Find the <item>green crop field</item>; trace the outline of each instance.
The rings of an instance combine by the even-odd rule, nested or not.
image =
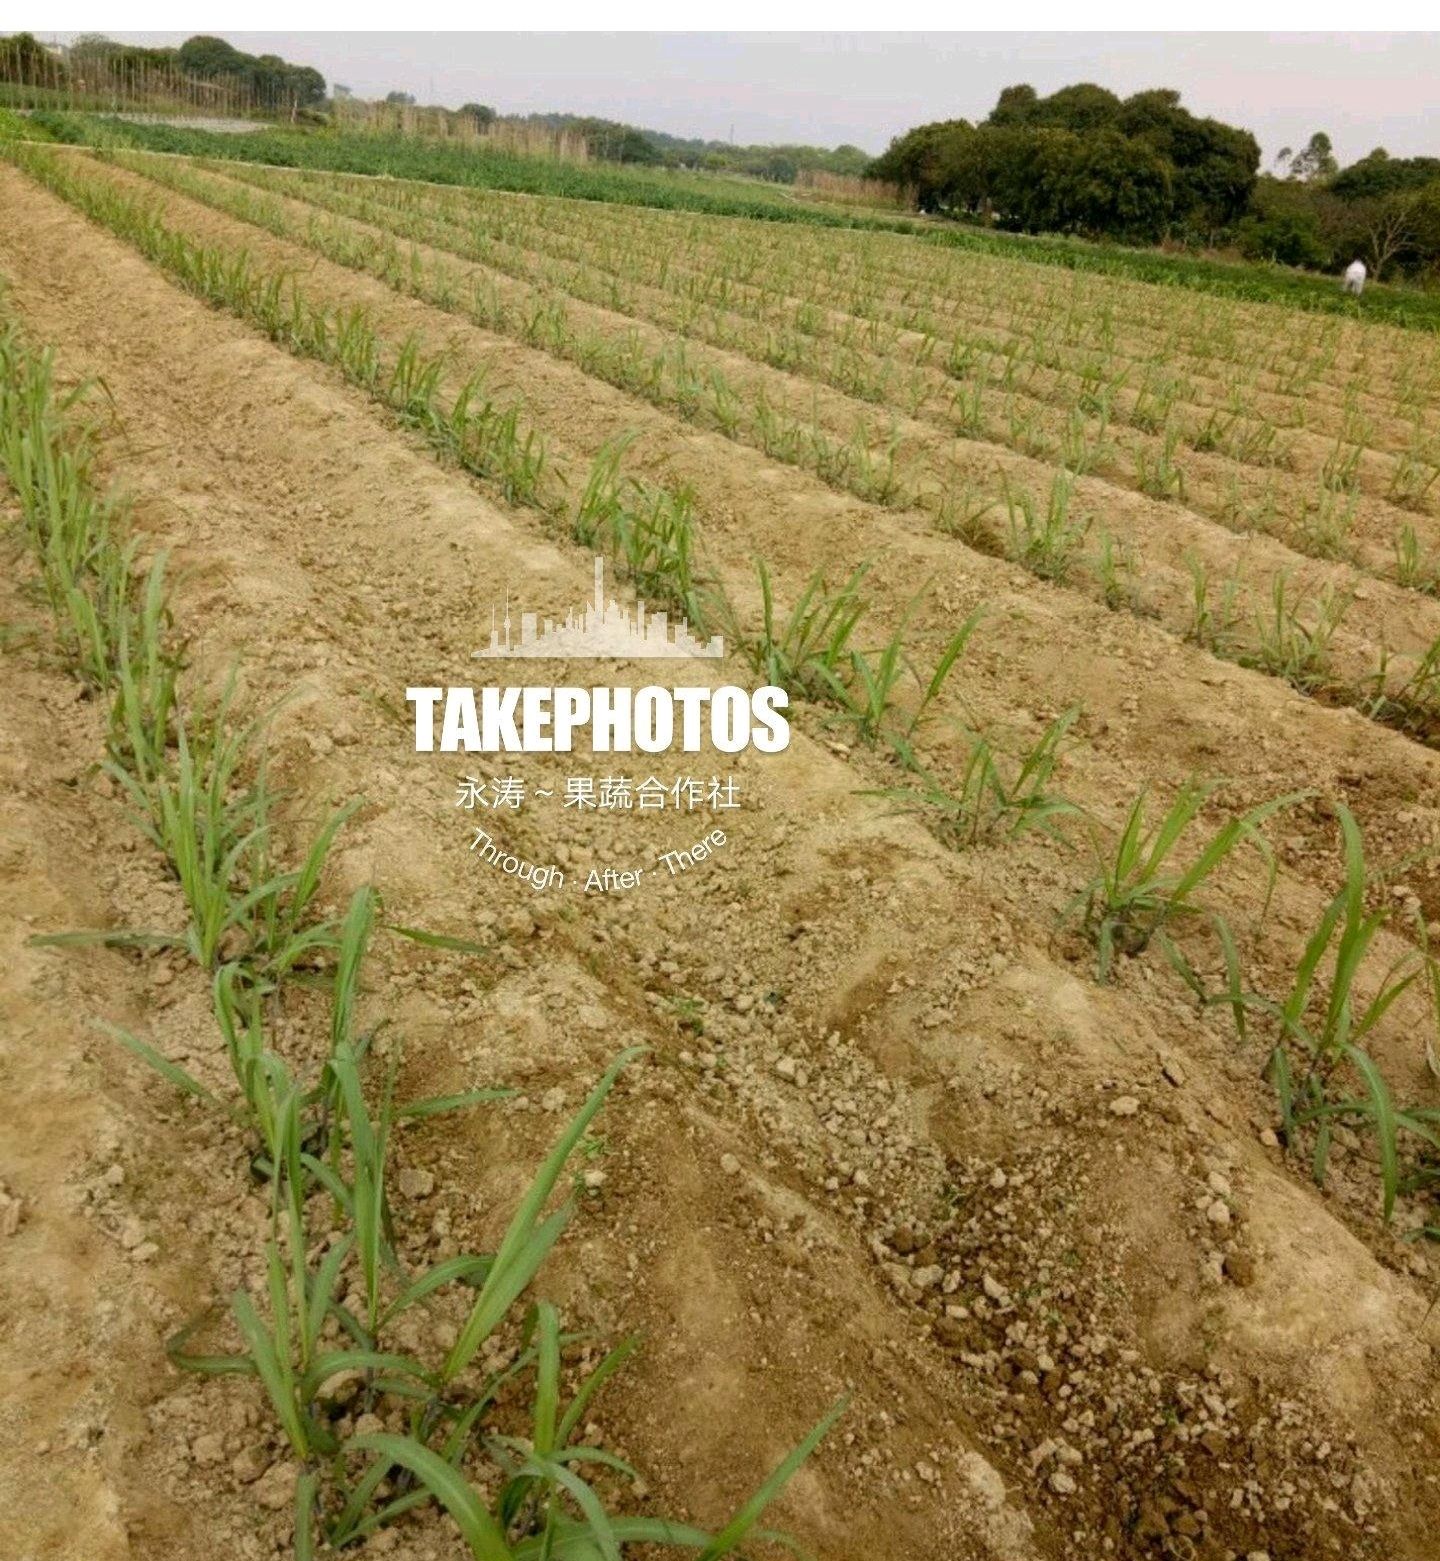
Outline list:
[[[1357,303],[1317,276],[841,209],[735,179],[543,160],[405,138],[271,127],[242,135],[48,112],[0,115],[0,511],[10,545],[0,706],[0,868],[18,908],[0,967],[21,1162],[0,1189],[3,1241],[48,1237],[46,1283],[6,1291],[21,1472],[55,1459],[152,1561],[207,1555],[573,1561],[811,1553],[828,1561],[1288,1558],[1426,1561],[1437,1524],[1433,1245],[1440,1228],[1440,349],[1433,294],[1374,287]],[[498,752],[421,738],[415,707],[495,668],[475,658],[499,604],[559,621],[610,584],[719,645],[713,659],[663,676],[761,692],[789,715],[782,751],[611,751]],[[649,660],[528,661],[540,693],[650,683]],[[15,1555],[65,1554],[69,1498],[15,1511]],[[82,1390],[56,1331],[92,1327]]]

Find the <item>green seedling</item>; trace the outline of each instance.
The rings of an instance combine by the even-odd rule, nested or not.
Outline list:
[[[1056,471],[1043,512],[1038,507],[1033,495],[1027,490],[1012,490],[1007,479],[1003,482],[1009,530],[1009,557],[1042,578],[1064,584],[1081,550],[1090,526],[1089,519],[1072,519],[1069,511],[1076,480],[1066,471]]]
[[[944,843],[961,850],[994,836],[1012,838],[1033,829],[1058,838],[1062,820],[1081,811],[1075,805],[1049,789],[1063,741],[1080,713],[1077,707],[1049,724],[1037,743],[1014,764],[999,754],[988,738],[977,734],[969,745],[957,788],[948,787],[933,775],[923,774],[916,784],[868,793],[898,803],[902,811],[914,813],[924,819]]]
[[[1099,980],[1109,980],[1116,954],[1135,958],[1154,942],[1193,985],[1193,975],[1169,931],[1180,920],[1203,916],[1219,927],[1222,920],[1217,912],[1201,910],[1195,897],[1225,860],[1244,843],[1257,850],[1268,869],[1267,905],[1275,874],[1274,855],[1259,826],[1272,815],[1298,800],[1298,793],[1280,797],[1226,820],[1185,868],[1175,859],[1182,842],[1217,788],[1191,780],[1158,822],[1147,825],[1148,790],[1141,792],[1132,805],[1113,849],[1106,849],[1094,838],[1095,874],[1068,905],[1062,919],[1081,911],[1085,931],[1097,947]]]
[[[1243,991],[1232,951],[1228,999],[1243,1039],[1247,1011],[1256,1010],[1273,1024],[1277,1033],[1264,1070],[1276,1090],[1282,1135],[1287,1147],[1296,1148],[1304,1136],[1313,1134],[1312,1175],[1323,1186],[1337,1124],[1354,1124],[1373,1135],[1380,1167],[1383,1216],[1390,1219],[1402,1184],[1401,1133],[1408,1134],[1432,1151],[1440,1149],[1440,1111],[1398,1107],[1385,1077],[1364,1043],[1378,1030],[1386,1014],[1411,986],[1423,978],[1434,1020],[1440,1021],[1440,973],[1427,948],[1403,950],[1376,979],[1370,971],[1377,938],[1388,919],[1388,910],[1369,911],[1366,906],[1367,875],[1361,834],[1351,812],[1342,804],[1337,806],[1345,856],[1345,881],[1308,940],[1287,996],[1279,1003]],[[1321,983],[1321,966],[1329,964],[1328,988]]]
[[[1284,679],[1302,692],[1312,693],[1324,686],[1331,676],[1331,647],[1333,639],[1349,608],[1352,597],[1334,592],[1327,584],[1314,600],[1295,600],[1290,596],[1288,576],[1277,573],[1272,583],[1270,611],[1255,616],[1255,644],[1241,655],[1240,662]]]

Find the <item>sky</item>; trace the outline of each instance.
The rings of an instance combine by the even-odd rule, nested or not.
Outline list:
[[[1301,146],[1317,128],[1328,131],[1343,164],[1382,144],[1394,156],[1440,152],[1436,83],[1440,81],[1440,34],[1027,34],[243,33],[222,34],[248,53],[272,53],[315,68],[366,98],[398,89],[453,108],[468,100],[489,103],[502,113],[554,110],[601,116],[682,135],[750,143],[854,144],[874,153],[912,125],[942,118],[983,118],[1004,86],[1027,81],[1043,93],[1079,81],[1093,81],[1124,95],[1153,86],[1178,87],[1188,108],[1253,130],[1268,164],[1282,146]],[[115,33],[126,41],[171,44],[183,41],[182,33]]]

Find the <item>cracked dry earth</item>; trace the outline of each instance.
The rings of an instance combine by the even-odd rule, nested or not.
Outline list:
[[[802,710],[786,753],[701,759],[736,776],[743,805],[727,814],[613,818],[533,803],[492,826],[514,853],[582,877],[592,864],[631,868],[722,826],[727,845],[678,878],[652,871],[629,893],[538,893],[476,861],[455,785],[475,761],[413,751],[406,686],[468,682],[497,597],[556,615],[589,593],[590,555],[547,523],[446,466],[356,390],[202,304],[57,197],[0,167],[0,273],[29,335],[56,347],[62,376],[99,381],[105,470],[130,496],[146,549],[169,549],[193,679],[217,682],[238,662],[246,709],[271,709],[271,763],[298,817],[364,795],[336,850],[330,900],[374,881],[391,920],[481,942],[480,958],[379,941],[365,1004],[386,1017],[412,1095],[507,1082],[522,1092],[504,1105],[407,1127],[398,1145],[398,1205],[421,1258],[486,1248],[560,1124],[622,1044],[649,1046],[608,1105],[581,1212],[540,1280],[572,1325],[644,1345],[593,1411],[595,1438],[643,1470],[628,1506],[720,1521],[842,1391],[851,1407],[776,1509],[784,1524],[823,1561],[1116,1557],[1427,1558],[1439,1518],[1435,1266],[1404,1234],[1426,1217],[1412,1199],[1383,1227],[1370,1152],[1342,1133],[1324,1191],[1279,1149],[1259,1059],[1155,957],[1123,962],[1112,985],[1095,983],[1092,951],[1056,918],[1085,874],[1081,855],[1032,836],[957,853],[874,797],[875,761]],[[34,948],[32,932],[181,924],[178,895],[97,771],[104,719],[44,655],[44,623],[9,567],[0,726],[0,1042],[8,1084],[0,1162],[0,1380],[9,1414],[0,1467],[0,1554],[94,1560],[288,1556],[292,1471],[255,1387],[175,1374],[163,1342],[199,1306],[255,1278],[264,1209],[236,1138],[178,1099],[89,1023],[123,1023],[217,1084],[224,1072],[204,975],[171,956]],[[1282,868],[1255,960],[1288,969],[1338,881],[1331,796],[1347,799],[1376,849],[1394,860],[1440,837],[1434,751],[1182,642],[1159,620],[1105,608],[937,533],[921,514],[872,506],[586,376],[580,369],[307,256],[314,287],[372,301],[395,340],[413,329],[515,385],[564,460],[635,428],[639,464],[695,486],[707,561],[743,605],[759,554],[790,601],[817,563],[845,572],[868,557],[876,620],[893,626],[923,582],[931,588],[910,622],[922,664],[973,605],[989,611],[937,720],[978,714],[1022,734],[1076,703],[1085,710],[1062,772],[1066,794],[1112,824],[1147,781],[1168,794],[1195,771],[1228,776],[1235,806],[1312,787],[1275,830]],[[429,1514],[351,1552],[432,1561],[461,1554],[453,1526]],[[292,265],[304,251],[175,196],[175,221]],[[1378,1056],[1406,1098],[1430,1098],[1414,1006]],[[1264,864],[1236,857],[1223,887],[1242,921],[1266,898]],[[530,788],[561,787],[579,756],[514,760]],[[1402,890],[1435,916],[1440,881],[1421,863]],[[596,680],[641,686],[646,667],[617,661]],[[537,662],[526,681],[570,682],[565,664]],[[703,681],[752,683],[733,655]]]

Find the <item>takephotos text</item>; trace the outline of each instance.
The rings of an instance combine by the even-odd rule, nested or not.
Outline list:
[[[591,751],[662,753],[677,747],[688,753],[701,751],[706,737],[716,750],[733,755],[751,747],[764,754],[783,751],[789,742],[788,696],[784,688],[698,687],[447,686],[417,686],[406,689],[406,700],[414,707],[416,752],[572,752],[577,736],[588,733]]]

